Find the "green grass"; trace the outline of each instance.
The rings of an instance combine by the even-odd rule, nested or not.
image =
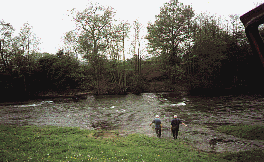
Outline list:
[[[235,136],[235,137],[244,138],[250,140],[264,140],[264,126],[262,125],[243,125],[242,124],[233,126],[227,125],[220,126],[216,129],[219,131],[223,133],[229,134]]]
[[[112,131],[116,138],[96,138],[101,132],[86,130],[82,130],[78,128],[66,127],[57,127],[47,126],[43,127],[31,126],[23,126],[19,127],[0,125],[0,161],[62,161],[132,161],[130,162],[139,161],[190,161],[253,161],[259,161],[263,158],[264,152],[260,150],[255,150],[236,153],[226,153],[220,154],[200,152],[188,145],[183,140],[160,139],[138,134],[132,134],[126,137],[117,137],[118,132]]]
[[[79,128],[59,127],[55,127],[47,126],[43,127],[31,126],[26,126],[16,127],[0,125],[0,161],[80,161],[147,161],[216,161],[216,156],[201,152],[198,151],[185,144],[183,141],[153,138],[138,134],[133,134],[126,137],[106,138],[95,138],[96,131],[80,130]]]

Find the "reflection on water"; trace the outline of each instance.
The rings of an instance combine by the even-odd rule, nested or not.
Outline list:
[[[155,115],[159,114],[163,125],[162,138],[172,139],[170,128],[170,122],[175,114],[189,126],[180,126],[180,128],[178,140],[184,140],[191,144],[197,148],[206,151],[218,151],[216,152],[229,151],[246,150],[254,148],[262,148],[264,144],[260,142],[256,144],[255,141],[236,138],[235,137],[217,132],[213,128],[222,125],[230,125],[240,123],[249,124],[254,123],[263,125],[264,121],[263,114],[263,104],[264,98],[257,96],[232,96],[210,97],[185,96],[178,93],[143,93],[139,95],[130,94],[126,95],[108,95],[90,96],[77,102],[71,99],[58,98],[51,101],[40,101],[34,100],[22,105],[10,105],[0,106],[0,120],[2,124],[23,125],[46,125],[78,127],[85,129],[118,129],[121,135],[125,135],[131,133],[140,133],[156,137],[153,127],[149,126],[150,122],[154,119]]]

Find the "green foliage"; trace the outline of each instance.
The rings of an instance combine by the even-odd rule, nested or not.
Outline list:
[[[123,22],[119,23],[115,23],[113,18],[115,13],[112,7],[105,7],[98,4],[89,3],[89,7],[81,11],[75,11],[73,8],[72,13],[77,29],[75,32],[71,31],[66,34],[65,39],[69,46],[74,46],[74,49],[80,53],[82,53],[84,58],[88,61],[88,66],[92,67],[92,84],[91,84],[94,89],[94,92],[98,94],[105,93],[115,93],[120,91],[121,83],[125,81],[119,77],[123,75],[119,71],[120,67],[115,66],[111,66],[111,63],[106,60],[106,55],[109,55],[111,59],[118,61],[120,60],[119,54],[124,48],[123,41],[128,35],[129,28],[129,24]],[[106,65],[111,68],[108,70],[106,69]],[[116,69],[118,74],[114,74]],[[114,91],[113,87],[116,89]]]
[[[43,88],[49,90],[60,91],[64,91],[68,89],[74,89],[78,87],[81,83],[81,81],[83,78],[83,72],[80,67],[78,61],[74,58],[63,53],[60,52],[56,54],[58,55],[51,55],[40,58],[38,62],[39,62],[39,69],[38,69],[41,76],[40,83],[44,85]]]
[[[154,24],[149,24],[147,28],[148,30],[148,34],[146,37],[149,42],[148,47],[153,54],[158,54],[159,58],[162,63],[162,69],[167,72],[167,74],[170,78],[172,84],[175,84],[176,80],[176,75],[178,75],[177,70],[175,72],[174,69],[178,66],[174,66],[180,64],[181,60],[181,55],[183,52],[180,46],[186,42],[190,41],[191,37],[189,33],[190,29],[190,22],[194,14],[193,9],[189,6],[183,5],[182,3],[178,3],[178,1],[172,1],[163,5],[160,10],[160,14],[156,16],[156,20]]]
[[[139,94],[145,91],[146,91],[147,87],[147,83],[145,77],[143,75],[139,74],[132,74],[131,78],[129,78],[128,83],[131,91],[136,94]]]
[[[184,63],[183,67],[186,75],[185,79],[189,88],[193,94],[201,94],[202,89],[207,89],[210,95],[213,92],[219,94],[224,93],[225,88],[233,90],[228,93],[234,93],[242,90],[246,93],[249,89],[253,90],[254,85],[260,85],[258,75],[252,75],[252,71],[259,70],[260,66],[258,66],[257,59],[253,56],[245,34],[243,25],[239,21],[239,17],[236,15],[230,15],[230,22],[232,26],[221,24],[224,21],[219,18],[205,14],[201,14],[196,16],[192,23],[192,27],[191,31],[193,36],[193,44],[187,51],[183,57]]]
[[[0,20],[0,56],[1,54],[0,63],[0,72],[1,72],[11,73],[11,68],[9,64],[10,56],[12,49],[12,41],[14,41],[14,39],[12,39],[12,35],[14,31],[14,30],[13,26],[9,23],[4,22],[6,21]]]
[[[21,46],[27,55],[28,54],[36,53],[38,49],[38,45],[40,44],[40,39],[36,37],[36,36],[32,31],[33,27],[28,24],[30,23],[24,23],[23,26],[20,31],[19,36],[19,46]]]
[[[213,17],[208,17],[210,16],[202,14],[197,16],[195,20],[192,21],[195,28],[196,29],[192,29],[193,34],[193,38],[194,44],[187,55],[184,58],[186,62],[186,67],[190,68],[187,74],[192,75],[191,83],[192,81],[193,86],[197,86],[205,88],[211,88],[214,84],[210,76],[214,76],[219,70],[221,66],[221,61],[226,58],[227,43],[226,39],[230,36],[224,32],[221,28],[217,26],[216,21]]]
[[[160,62],[153,57],[151,59],[147,60],[141,61],[142,65],[141,64],[142,69],[141,70],[141,74],[147,79],[145,80],[149,82],[156,81],[162,81],[169,78],[166,76],[166,72],[161,68],[160,69],[161,65],[162,67],[161,62]]]
[[[130,25],[124,22],[116,22],[114,18],[115,12],[113,8],[101,6],[97,4],[89,3],[88,7],[82,11],[72,10],[72,15],[76,25],[76,30],[66,32],[64,39],[66,52],[60,51],[55,55],[44,53],[37,53],[38,40],[32,31],[32,27],[26,22],[17,37],[12,36],[14,30],[11,24],[0,21],[0,38],[2,39],[0,53],[0,74],[4,76],[0,83],[0,91],[4,93],[16,94],[18,96],[34,96],[44,91],[57,91],[62,93],[70,89],[92,90],[95,94],[124,94],[126,90],[136,93],[147,91],[156,91],[156,85],[159,85],[161,91],[172,91],[178,85],[188,87],[191,92],[195,91],[199,94],[207,89],[210,94],[215,90],[232,89],[236,92],[240,90],[260,90],[264,78],[258,73],[262,73],[258,58],[252,53],[242,25],[237,15],[230,15],[229,23],[223,24],[223,20],[207,14],[199,14],[195,16],[192,7],[184,5],[173,0],[161,7],[160,12],[156,17],[156,21],[147,27],[148,34],[145,38],[149,40],[148,48],[153,57],[146,60],[142,60],[136,50],[140,47],[140,38],[139,33],[142,27],[138,21],[134,21],[135,38],[132,42],[132,50],[133,58],[121,61],[120,53],[124,52],[124,39],[128,37]],[[87,62],[81,64],[72,54],[81,54]],[[259,26],[259,33],[263,36],[263,26]]]
[[[176,58],[179,54],[179,44],[185,41],[188,37],[187,32],[188,32],[187,27],[188,23],[192,18],[194,16],[194,12],[193,12],[191,7],[189,6],[184,6],[181,2],[179,5],[179,3],[175,1],[170,1],[172,2],[167,3],[161,8],[160,13],[160,14],[156,16],[156,20],[154,24],[150,24],[147,28],[148,30],[148,34],[146,38],[149,40],[150,44],[149,43],[150,48],[154,51],[160,51],[161,55],[168,55],[166,59],[168,59],[170,63],[170,65],[174,65],[177,61],[175,60]]]
[[[80,49],[82,51],[87,55],[87,57],[91,55],[91,56],[96,57],[97,53],[101,51],[104,51],[106,46],[107,46],[107,41],[109,32],[108,29],[110,29],[111,24],[114,13],[113,9],[110,7],[104,7],[97,4],[93,5],[95,4],[90,3],[89,7],[85,9],[81,12],[77,11],[76,14],[74,8],[72,11],[73,17],[76,22],[76,24],[81,33],[80,38],[81,39],[77,38],[81,46]],[[93,58],[89,61],[94,61]]]

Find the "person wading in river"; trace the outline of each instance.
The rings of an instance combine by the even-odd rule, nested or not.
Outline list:
[[[171,122],[171,129],[173,136],[174,139],[177,139],[179,128],[179,124],[182,124],[186,126],[187,128],[187,125],[182,122],[182,121],[177,118],[177,115],[174,115],[174,118]]]
[[[151,124],[150,122],[150,127],[152,123],[155,123],[155,128],[157,136],[158,137],[160,138],[161,136],[161,128],[162,126],[160,118],[159,120],[159,115],[156,115],[156,117],[152,122]]]

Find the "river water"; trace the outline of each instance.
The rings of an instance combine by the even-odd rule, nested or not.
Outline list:
[[[201,151],[214,152],[234,152],[255,149],[263,149],[264,142],[260,140],[248,140],[217,132],[213,129],[221,125],[252,124],[264,125],[263,109],[264,105],[264,99],[260,96],[247,96],[243,95],[239,96],[205,97],[193,96],[189,96],[182,93],[143,93],[139,95],[130,94],[126,95],[104,95],[96,96],[90,95],[85,99],[77,101],[60,98],[52,100],[34,100],[26,102],[22,104],[16,105],[7,104],[0,106],[0,118],[1,124],[20,125],[36,125],[40,126],[45,125],[73,127],[79,127],[83,129],[100,129],[109,130],[114,129],[119,131],[120,135],[125,136],[131,133],[141,133],[156,138],[154,129],[154,125],[150,126],[149,125],[156,115],[159,114],[163,125],[162,136],[163,139],[173,140],[170,130],[170,122],[174,114],[177,114],[180,119],[189,126],[180,126],[179,136],[177,140],[183,140]]]

